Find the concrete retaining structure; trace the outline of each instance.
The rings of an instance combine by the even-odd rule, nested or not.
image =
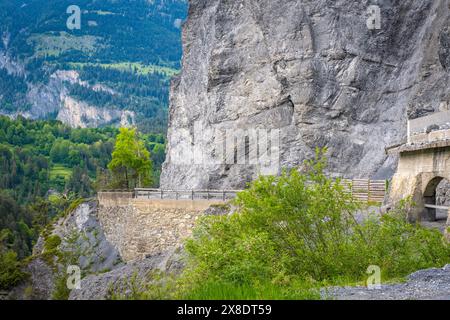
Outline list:
[[[450,123],[450,111],[439,112],[435,113],[422,117],[408,121],[408,135],[413,135],[411,134],[422,132],[427,129],[428,126],[435,125],[440,126],[445,125]]]
[[[399,161],[397,171],[392,180],[389,198],[389,203],[396,203],[410,195],[416,206],[410,211],[410,221],[416,221],[428,218],[432,220],[432,210],[426,209],[424,206],[428,204],[435,205],[436,189],[437,185],[444,179],[450,180],[450,148],[449,141],[441,141],[433,144],[415,145],[406,145],[400,148],[399,157]],[[450,227],[450,211],[447,226]]]
[[[140,259],[148,255],[160,253],[181,245],[186,238],[190,236],[197,220],[211,205],[224,203],[217,200],[166,200],[154,199],[148,200],[134,199],[132,192],[99,192],[98,197],[99,204],[98,217],[107,239],[117,247],[122,258],[127,262]]]

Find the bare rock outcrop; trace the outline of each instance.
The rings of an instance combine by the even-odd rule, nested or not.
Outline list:
[[[94,201],[88,201],[80,204],[79,206],[65,216],[58,219],[52,226],[51,230],[46,237],[56,236],[61,239],[61,243],[58,247],[58,251],[63,255],[69,254],[77,260],[70,262],[79,267],[83,274],[94,274],[105,273],[117,268],[121,268],[124,264],[118,250],[106,239],[105,234],[97,216],[97,203]],[[57,279],[66,273],[67,265],[61,263],[60,258],[56,256],[52,258],[46,255],[45,237],[41,235],[38,240],[33,249],[33,254],[24,271],[29,274],[28,279],[12,290],[9,294],[9,299],[22,299],[45,300],[51,299],[55,290],[55,283]]]
[[[152,255],[150,255],[143,259],[132,262],[106,273],[89,276],[81,280],[80,289],[73,289],[69,298],[71,300],[94,300],[117,299],[123,299],[132,298],[133,291],[145,291],[149,284],[154,283],[159,275],[174,275],[180,273],[184,266],[184,251],[180,248],[179,248]]]
[[[194,188],[241,188],[258,174],[259,168],[246,159],[245,164],[225,164],[217,160],[221,154],[215,147],[223,138],[219,133],[227,129],[232,131],[253,129],[280,130],[279,168],[297,166],[312,155],[316,147],[329,147],[330,173],[351,178],[389,178],[395,169],[396,158],[385,154],[385,147],[401,142],[406,138],[406,119],[449,108],[450,17],[448,0],[363,1],[341,0],[285,0],[281,1],[261,0],[190,0],[189,17],[183,28],[184,53],[182,73],[172,84],[168,141],[168,156],[162,172],[161,184],[163,188],[175,189]],[[370,29],[367,25],[369,5],[378,4],[381,15],[381,29]],[[194,137],[195,125],[203,128],[204,135]],[[245,151],[251,157],[254,146],[250,145]],[[195,148],[194,162],[187,155]]]

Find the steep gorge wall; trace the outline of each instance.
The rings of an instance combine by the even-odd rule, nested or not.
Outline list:
[[[449,0],[364,1],[344,0],[190,0],[189,17],[183,28],[184,57],[182,73],[172,84],[168,140],[168,153],[161,177],[161,187],[178,189],[205,188],[241,188],[258,174],[258,167],[248,164],[217,164],[217,151],[212,146],[222,138],[214,134],[206,134],[199,139],[194,137],[194,128],[196,124],[206,129],[231,130],[259,128],[267,130],[280,129],[280,167],[296,167],[312,155],[316,146],[329,148],[330,174],[355,178],[360,177],[377,179],[391,177],[396,165],[396,158],[385,155],[385,147],[401,142],[406,138],[406,119],[449,108],[450,28]],[[381,30],[369,30],[367,26],[367,8],[374,4],[380,5],[381,13]],[[195,146],[203,159],[200,164],[176,161]]]

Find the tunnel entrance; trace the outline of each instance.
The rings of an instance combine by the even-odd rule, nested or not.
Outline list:
[[[443,220],[447,219],[448,213],[448,209],[450,206],[450,182],[442,177],[436,177],[430,181],[425,190],[424,195],[424,200],[425,208],[422,216],[422,220],[428,221],[432,221]]]

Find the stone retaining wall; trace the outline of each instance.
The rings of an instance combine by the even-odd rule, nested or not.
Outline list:
[[[218,201],[197,200],[193,201],[187,200],[147,200],[133,199],[131,193],[113,192],[115,193],[99,193],[98,198],[99,202],[98,217],[108,240],[117,247],[123,259],[127,262],[140,259],[148,255],[157,254],[178,246],[191,234],[196,221],[203,214],[206,209]]]

